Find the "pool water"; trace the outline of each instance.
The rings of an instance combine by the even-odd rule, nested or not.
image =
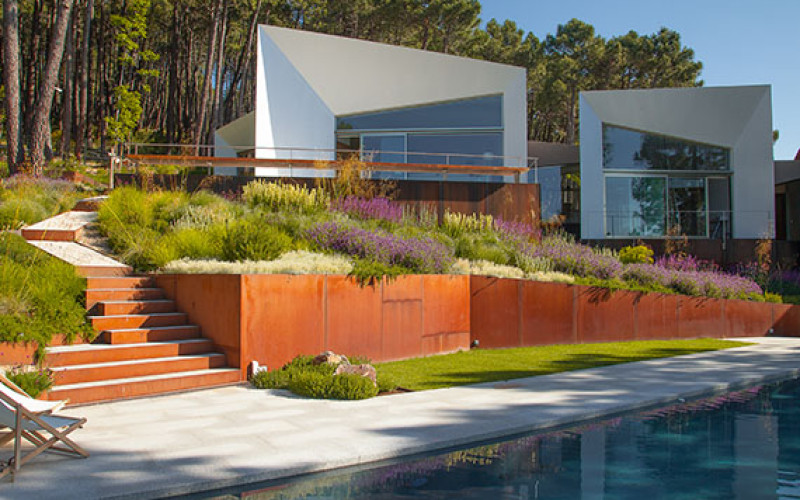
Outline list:
[[[292,480],[240,487],[231,491],[208,493],[200,498],[297,499],[567,499],[743,499],[800,498],[800,381],[793,380],[762,386],[582,425],[368,469],[313,475]]]

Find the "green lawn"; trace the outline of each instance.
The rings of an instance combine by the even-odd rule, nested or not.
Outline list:
[[[525,348],[462,351],[458,353],[377,364],[377,369],[381,376],[392,379],[398,386],[416,391],[542,375],[609,365],[745,346],[750,344],[712,339],[694,339],[692,340],[645,341],[593,344],[541,346]]]

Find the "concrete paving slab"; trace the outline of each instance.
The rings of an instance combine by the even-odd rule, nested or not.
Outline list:
[[[128,266],[88,248],[73,242],[51,241],[39,240],[41,241],[29,241],[30,244],[76,267],[103,267],[111,269],[118,268],[128,268]]]
[[[0,498],[29,499],[155,498],[289,476],[445,448],[603,416],[779,378],[798,375],[800,339],[752,339],[757,345],[715,352],[625,364],[547,376],[382,397],[360,402],[318,401],[289,396],[283,391],[264,391],[243,387],[230,387],[68,409],[63,414],[88,417],[88,424],[71,436],[93,454],[85,460],[51,456],[35,458],[11,481],[0,482]],[[9,457],[11,448],[0,448],[0,459]]]
[[[87,225],[96,221],[98,217],[97,212],[72,211],[68,211],[26,227],[26,229],[44,231],[76,231],[81,229]]]

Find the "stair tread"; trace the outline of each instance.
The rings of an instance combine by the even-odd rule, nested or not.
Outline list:
[[[228,374],[239,373],[239,369],[235,368],[212,368],[208,369],[190,371],[174,372],[162,374],[137,377],[114,379],[92,382],[87,382],[56,386],[52,387],[48,392],[52,394],[62,391],[88,388],[109,386],[125,384],[177,378],[186,378],[196,376],[203,376],[211,374]]]
[[[90,351],[94,350],[98,351],[125,348],[145,348],[148,346],[159,346],[179,344],[188,344],[206,342],[210,342],[208,338],[200,338],[186,339],[170,341],[156,341],[141,343],[115,344],[82,344],[62,346],[54,346],[46,348],[46,353],[49,354],[71,352],[75,352]],[[139,329],[129,329],[134,331]]]
[[[198,325],[189,324],[184,325],[174,325],[164,326],[142,327],[133,328],[113,329],[108,329],[102,330],[105,332],[123,332],[146,331],[154,331],[170,330],[192,328],[199,329]]]
[[[94,363],[56,367],[48,367],[54,372],[62,372],[81,369],[96,369],[113,366],[119,366],[163,362],[167,362],[191,359],[198,359],[224,356],[224,354],[215,352],[209,353],[185,355],[163,357],[147,358],[127,360]]]
[[[149,303],[147,304],[156,303],[173,303],[174,301],[167,299],[134,299],[130,300],[102,300],[98,302],[105,304],[116,304]]]
[[[98,315],[88,316],[89,320],[96,318],[112,318],[135,317],[163,316],[186,315],[185,313],[179,312],[167,312],[165,313],[139,313],[116,315]]]

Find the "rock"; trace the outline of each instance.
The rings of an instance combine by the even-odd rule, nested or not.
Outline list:
[[[350,365],[349,361],[346,356],[342,355],[338,355],[331,351],[326,351],[316,356],[312,361],[312,365],[319,365],[325,363],[332,365]]]
[[[373,384],[377,386],[376,375],[376,370],[372,365],[366,364],[356,365],[342,364],[337,367],[334,373],[334,376],[342,374],[354,374],[369,378],[373,383]]]

